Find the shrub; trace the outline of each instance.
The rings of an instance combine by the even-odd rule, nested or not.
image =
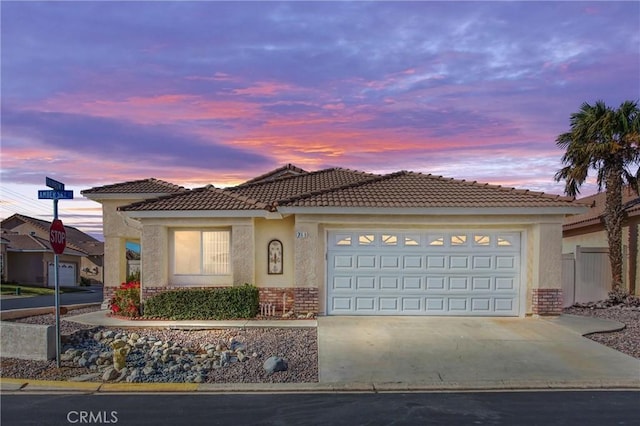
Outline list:
[[[219,320],[252,318],[256,316],[259,310],[259,295],[258,288],[248,284],[242,286],[205,289],[184,289],[167,291],[153,296],[146,300],[144,306],[145,317],[160,318],[175,320]]]
[[[140,308],[140,282],[134,281],[122,283],[115,293],[110,302],[109,306],[112,313],[117,315],[129,317],[139,317],[141,313]]]

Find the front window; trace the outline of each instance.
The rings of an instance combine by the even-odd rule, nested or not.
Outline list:
[[[174,273],[177,275],[225,275],[229,274],[230,268],[230,231],[211,231],[181,230],[174,232]]]

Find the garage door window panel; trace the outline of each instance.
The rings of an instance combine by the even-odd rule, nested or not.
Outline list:
[[[458,246],[466,246],[467,244],[467,236],[465,235],[452,235],[450,238],[450,242],[451,246],[455,247]]]
[[[490,246],[491,244],[491,238],[489,235],[475,234],[473,242],[474,242],[474,246]]]
[[[404,246],[407,247],[419,247],[421,244],[421,239],[419,235],[405,235],[404,240]]]
[[[358,237],[358,242],[359,246],[373,246],[375,243],[376,238],[375,234],[360,234]]]
[[[381,239],[382,245],[385,246],[397,246],[398,244],[398,236],[394,234],[382,234]]]

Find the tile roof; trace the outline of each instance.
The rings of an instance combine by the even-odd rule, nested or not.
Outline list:
[[[241,186],[264,181],[268,181],[280,178],[285,177],[295,176],[303,174],[307,174],[310,173],[294,165],[289,163],[281,167],[249,180],[240,185]]]
[[[20,234],[16,234],[4,231],[3,230],[2,238],[6,241],[7,251],[20,252],[51,252],[49,241],[35,236]],[[72,248],[74,247],[67,246],[63,254],[79,256],[83,256],[87,254]]]
[[[465,181],[406,171],[401,171],[343,187],[314,193],[295,196],[277,203],[282,206],[311,207],[355,207],[378,208],[448,208],[473,207],[477,208],[540,207],[557,207],[570,205],[574,199],[565,197],[474,182]]]
[[[220,189],[209,186],[136,203],[120,208],[126,211],[237,210],[260,210],[275,211],[279,207],[396,208],[519,208],[575,206],[574,200],[567,197],[448,178],[406,171],[384,175],[380,175],[339,168],[332,168],[319,171],[246,183],[235,187]]]
[[[85,233],[72,226],[65,225],[67,244],[72,248],[88,255],[99,256],[104,253],[104,243]],[[41,230],[44,234],[48,235],[51,222],[19,214],[15,214],[2,221],[2,227],[5,231],[14,229],[22,223],[27,223]],[[50,245],[47,240],[47,247]]]
[[[237,194],[217,188],[211,185],[175,194],[166,196],[150,200],[138,202],[121,207],[120,210],[125,211],[164,211],[169,210],[192,211],[221,210],[269,210],[269,206],[265,203]]]
[[[44,244],[38,239],[30,235],[16,234],[3,232],[2,238],[8,240],[7,247],[8,251],[49,251],[49,246]]]
[[[165,181],[153,178],[149,178],[147,179],[137,180],[96,187],[81,191],[81,194],[111,194],[138,193],[142,194],[149,193],[157,194],[166,193],[175,193],[185,191],[185,188],[181,186],[175,185]]]
[[[380,176],[373,174],[341,168],[331,168],[296,176],[287,177],[270,181],[265,181],[247,185],[243,185],[224,189],[227,191],[252,198],[257,199],[269,204],[273,204],[274,202],[292,197],[315,192],[338,188],[352,184],[362,182],[376,178]]]
[[[601,223],[606,201],[606,192],[601,192],[596,194],[578,199],[577,202],[590,206],[590,209],[584,213],[567,217],[564,222],[563,227],[564,231],[599,224]],[[627,215],[632,216],[640,215],[640,197],[633,191],[628,189],[623,192],[623,201]]]

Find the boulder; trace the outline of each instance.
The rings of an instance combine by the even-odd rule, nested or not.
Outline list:
[[[103,375],[102,378],[103,381],[110,381],[114,380],[119,377],[120,373],[114,368],[110,367],[105,370]]]
[[[286,371],[288,368],[288,364],[286,360],[280,357],[276,356],[269,357],[264,363],[263,367],[267,374],[270,375],[276,372],[282,371]]]

